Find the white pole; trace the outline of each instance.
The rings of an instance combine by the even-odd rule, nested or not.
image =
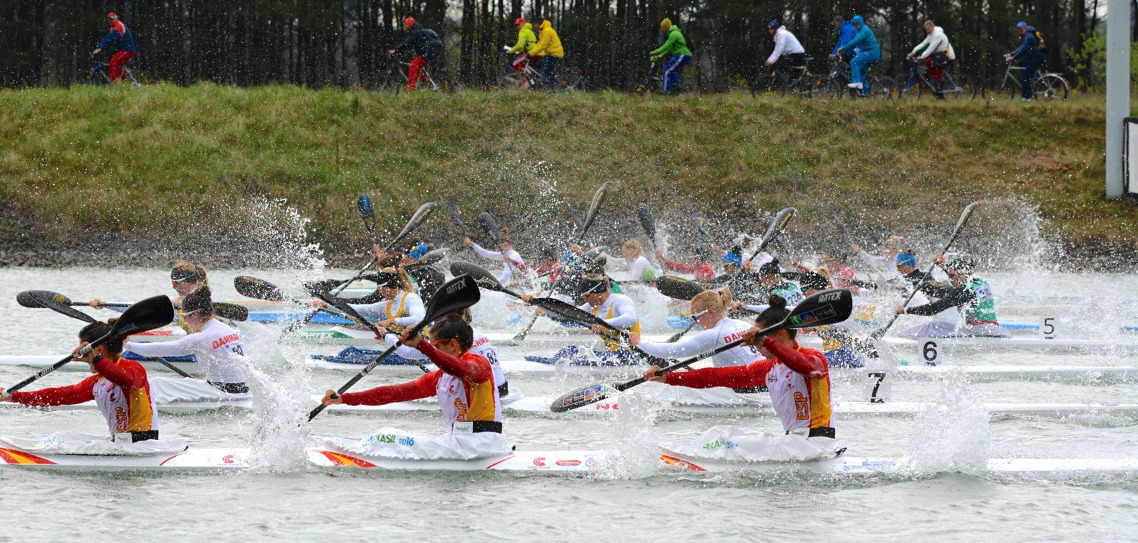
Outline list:
[[[1124,166],[1122,160],[1123,130],[1123,119],[1129,115],[1130,107],[1129,83],[1130,71],[1130,42],[1131,0],[1107,0],[1107,10],[1106,63],[1107,67],[1106,94],[1106,198],[1120,198],[1123,194]]]

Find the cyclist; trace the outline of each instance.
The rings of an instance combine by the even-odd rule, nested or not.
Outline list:
[[[524,73],[529,64],[537,60],[526,52],[535,45],[537,41],[536,35],[533,31],[533,25],[520,16],[515,22],[515,26],[518,30],[518,39],[516,43],[513,47],[507,49],[508,54],[517,55],[511,64],[515,71],[519,73]]]
[[[830,57],[837,57],[841,48],[847,43],[854,38],[858,30],[849,22],[845,20],[840,14],[833,18],[832,24],[839,32],[839,37],[831,53]],[[847,50],[844,54],[846,61],[858,52],[855,50]]]
[[[783,70],[790,74],[792,68],[805,67],[805,50],[795,36],[789,31],[777,20],[771,20],[768,24],[768,30],[774,39],[775,47],[765,63],[765,67],[777,70]],[[788,74],[788,80],[793,79]]]
[[[537,43],[527,51],[531,57],[540,57],[535,62],[535,67],[541,71],[543,80],[543,85],[549,88],[554,88],[556,64],[564,57],[564,51],[560,39],[550,21],[546,19],[539,26],[539,31]]]
[[[90,54],[97,55],[105,48],[112,46],[116,48],[116,52],[109,61],[109,78],[111,83],[115,83],[120,79],[122,72],[122,67],[125,63],[136,55],[137,51],[133,36],[129,29],[121,21],[115,12],[109,12],[106,17],[110,28],[108,33]]]
[[[443,49],[443,42],[437,33],[417,22],[411,17],[407,17],[404,21],[404,30],[409,32],[405,40],[394,48],[388,51],[389,56],[408,49],[413,50],[417,56],[411,61],[408,73],[408,90],[415,91],[419,79],[426,79],[421,74],[421,70]]]
[[[666,55],[671,55],[663,67],[661,81],[663,94],[670,94],[673,89],[679,90],[682,85],[681,70],[692,58],[692,53],[688,46],[685,38],[678,27],[673,25],[669,18],[664,18],[660,24],[660,29],[666,36],[666,40],[663,45],[650,52],[650,59],[655,62],[660,60]]]
[[[1016,24],[1020,39],[1020,44],[1017,49],[1005,55],[1005,59],[1009,62],[1016,60],[1023,69],[1021,75],[1021,101],[1030,101],[1033,97],[1033,88],[1034,75],[1045,60],[1045,55],[1041,48],[1040,40],[1035,28],[1022,21]]]
[[[934,86],[934,93],[937,98],[943,99],[943,95],[940,91],[943,77],[943,69],[953,63],[955,59],[955,54],[942,27],[936,26],[932,20],[926,20],[923,26],[927,37],[913,49],[906,57],[907,59],[915,56],[919,59],[924,60],[931,80]]]
[[[855,15],[850,22],[858,30],[854,38],[839,48],[837,53],[841,54],[861,48],[850,60],[852,82],[847,87],[865,91],[865,73],[869,66],[881,59],[880,47],[874,34],[865,23],[863,17],[859,15]]]

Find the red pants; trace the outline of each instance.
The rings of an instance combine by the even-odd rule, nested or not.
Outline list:
[[[111,58],[109,62],[109,78],[112,83],[116,82],[120,79],[122,72],[122,67],[127,61],[136,56],[136,52],[121,51],[117,51]]]
[[[421,70],[429,61],[428,59],[421,57],[417,57],[411,61],[408,72],[408,90],[412,91],[416,90],[417,83],[420,79],[424,79],[421,74]]]
[[[927,57],[925,62],[930,78],[932,82],[937,82],[943,79],[943,69],[955,62],[951,58],[946,66],[938,68],[933,65],[931,57]]]
[[[531,57],[527,54],[523,53],[523,54],[518,55],[512,63],[512,65],[516,72],[523,73],[528,65],[542,57]]]

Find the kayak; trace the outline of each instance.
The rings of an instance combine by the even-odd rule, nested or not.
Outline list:
[[[902,352],[906,351],[917,352],[919,348],[924,349],[929,345],[928,341],[933,341],[933,348],[943,348],[943,352],[964,352],[1014,350],[1045,351],[1112,352],[1119,350],[1131,350],[1138,349],[1138,342],[1117,342],[1089,339],[1048,339],[1041,337],[1011,337],[1007,338],[970,336],[912,339],[891,336],[880,339],[879,345],[889,346],[894,352]]]
[[[603,451],[517,451],[507,454],[469,460],[416,460],[379,458],[350,454],[327,448],[312,448],[305,451],[308,465],[315,468],[332,469],[362,469],[416,471],[501,471],[552,474],[594,474],[603,467],[609,455]],[[136,456],[102,455],[40,454],[13,449],[0,448],[0,465],[45,471],[154,472],[185,472],[214,473],[244,470],[258,466],[249,448],[190,448],[181,452]],[[743,463],[706,461],[663,450],[658,459],[658,465],[662,470],[689,473],[791,473],[857,475],[911,475],[920,472],[905,458],[840,457],[808,462]],[[987,471],[991,473],[1044,474],[1089,473],[1132,473],[1138,471],[1138,459],[1028,459],[996,458],[987,460]]]

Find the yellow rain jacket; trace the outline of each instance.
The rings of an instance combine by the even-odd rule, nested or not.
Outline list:
[[[516,54],[522,52],[526,52],[533,47],[537,40],[535,33],[533,31],[533,27],[532,23],[526,22],[518,32],[518,42],[507,52],[510,54]]]
[[[559,37],[548,20],[544,20],[539,27],[539,33],[538,40],[535,46],[527,51],[532,56],[548,56],[556,58],[564,58],[564,51]]]

